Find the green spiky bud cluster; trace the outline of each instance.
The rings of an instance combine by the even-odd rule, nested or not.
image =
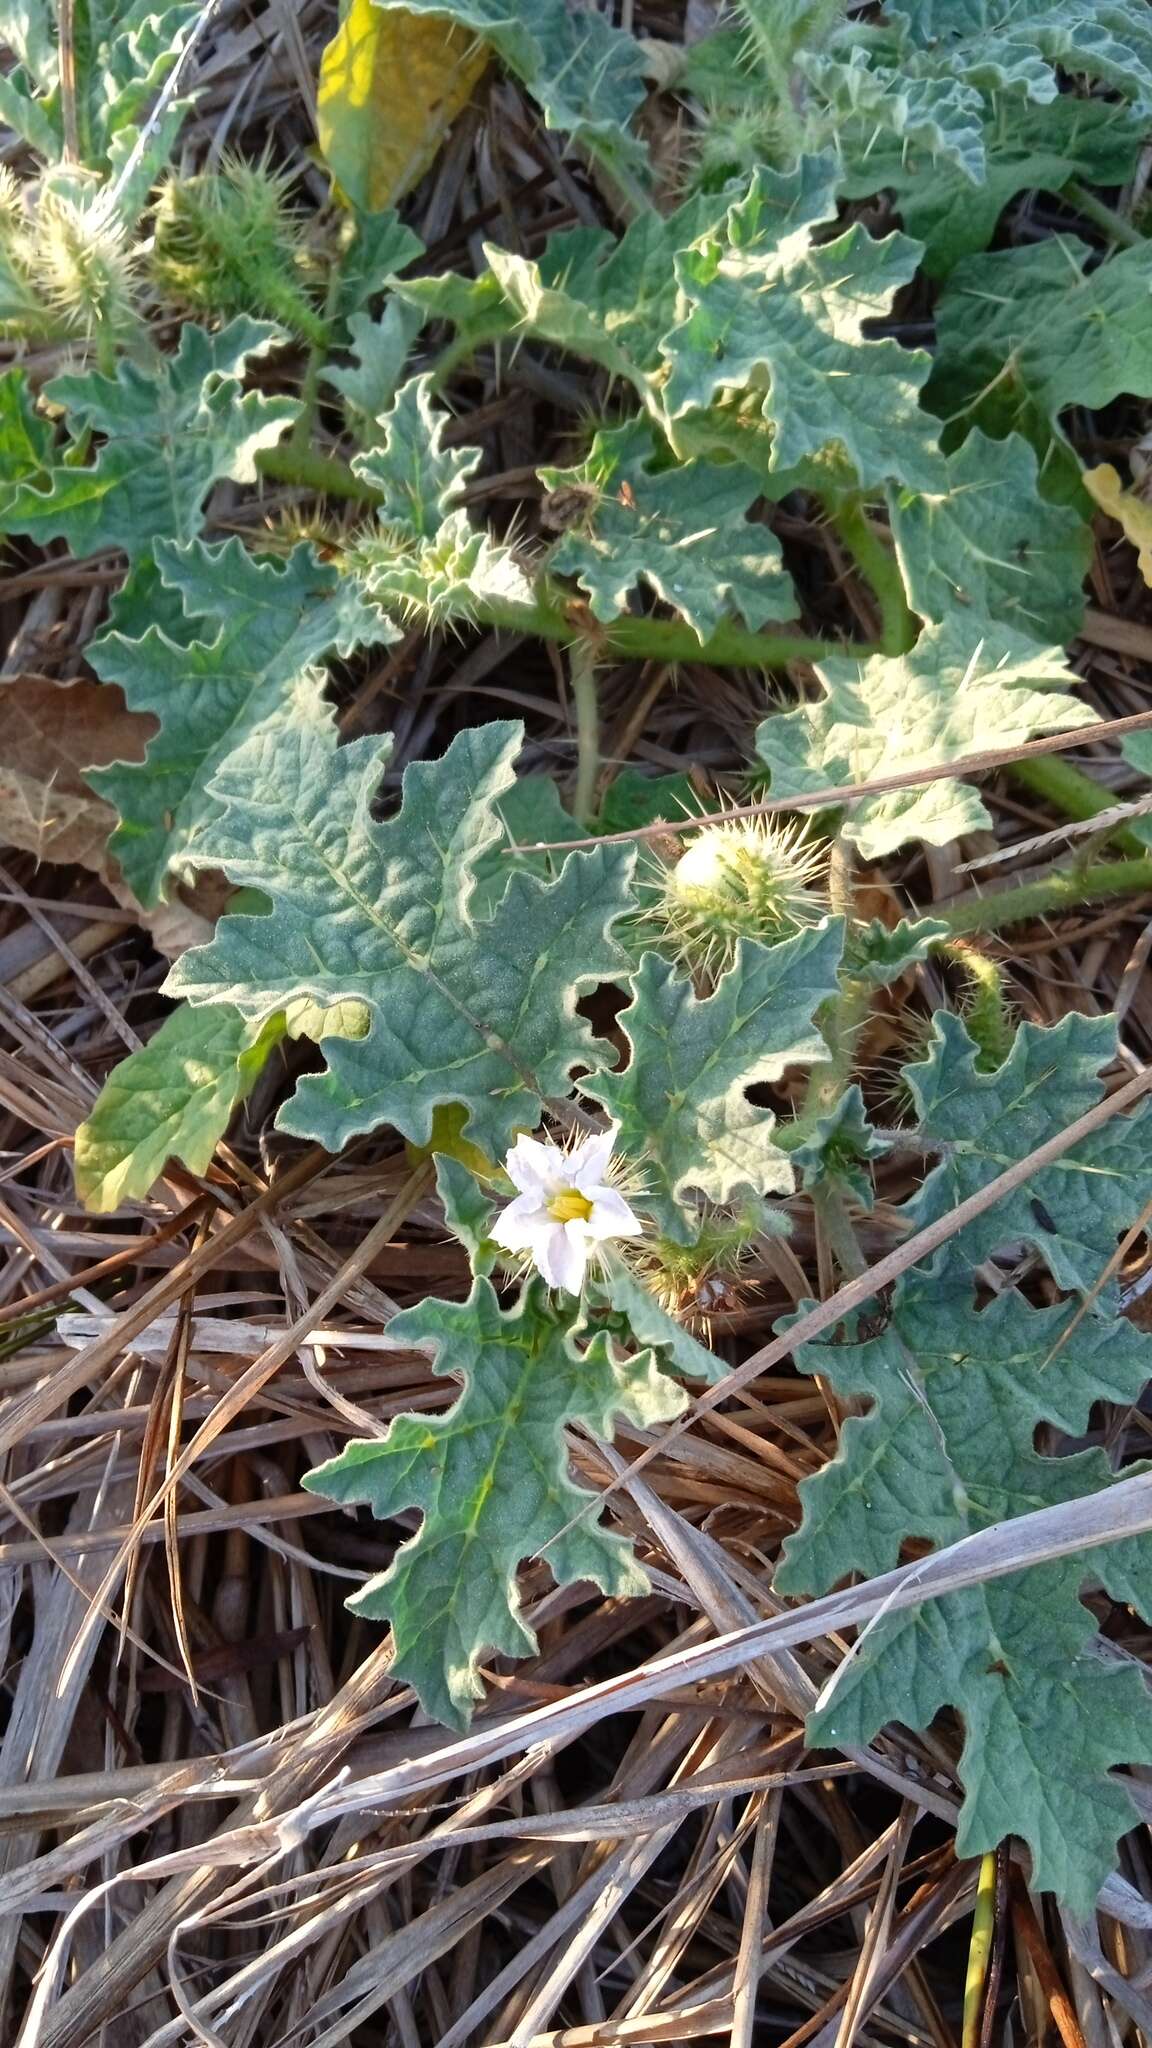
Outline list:
[[[649,916],[689,970],[714,980],[731,963],[739,940],[750,939],[768,946],[820,921],[828,912],[826,847],[807,838],[804,828],[763,819],[745,819],[702,829],[673,863],[664,869]]]
[[[163,185],[154,210],[154,237],[150,260],[151,278],[159,293],[187,310],[221,318],[244,312],[274,319],[309,340],[324,339],[325,325],[308,296],[308,256],[301,221],[289,203],[292,174],[274,170],[265,162],[252,164],[226,157],[219,169],[186,177],[174,175]]]
[[[137,270],[135,254],[119,216],[105,204],[99,188],[87,185],[79,175],[44,181],[24,192],[8,170],[0,183],[0,325],[25,339],[62,340],[75,336],[95,340],[105,353],[129,336],[137,323],[136,302]]]

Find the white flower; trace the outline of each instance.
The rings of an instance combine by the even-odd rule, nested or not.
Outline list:
[[[497,1219],[491,1232],[494,1241],[508,1251],[527,1252],[548,1284],[578,1295],[592,1248],[606,1239],[640,1235],[643,1227],[629,1205],[607,1179],[617,1124],[585,1139],[570,1151],[522,1135],[506,1157],[505,1170],[519,1192]]]

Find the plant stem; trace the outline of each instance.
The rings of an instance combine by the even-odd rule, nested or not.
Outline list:
[[[917,639],[918,622],[908,603],[902,576],[894,551],[880,536],[868,517],[864,501],[859,494],[850,493],[829,502],[829,510],[833,526],[867,581],[878,603],[881,616],[881,648],[886,655],[895,656],[908,652]]]
[[[1041,797],[1067,818],[1079,821],[1089,819],[1113,805],[1113,793],[1103,789],[1082,771],[1060,756],[1038,756],[1011,765],[1008,771],[1013,781],[1028,791]],[[1147,857],[1148,847],[1134,830],[1119,823],[1107,833],[1109,841],[1138,859]]]
[[[1076,865],[1033,881],[1003,888],[981,896],[968,896],[950,909],[947,905],[935,912],[955,935],[996,931],[1006,926],[1052,913],[1080,910],[1090,903],[1152,892],[1152,856],[1139,859]]]
[[[572,647],[569,665],[569,677],[576,717],[577,747],[577,768],[573,807],[576,818],[586,826],[590,826],[595,810],[597,784],[600,764],[600,722],[595,653],[589,641],[577,641]]]
[[[1147,238],[1125,218],[1098,198],[1077,179],[1072,179],[1063,187],[1064,195],[1077,211],[1101,230],[1112,241],[1123,247],[1145,246]]]
[[[272,480],[311,490],[317,494],[355,500],[374,506],[381,502],[380,495],[358,477],[348,464],[338,458],[325,456],[287,441],[257,451],[255,462],[260,474]]]

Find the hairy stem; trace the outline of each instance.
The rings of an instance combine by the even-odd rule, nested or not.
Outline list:
[[[872,590],[880,609],[882,651],[891,657],[905,653],[916,643],[918,622],[908,603],[902,576],[894,551],[882,538],[869,519],[864,501],[858,493],[849,493],[830,503],[829,510],[833,526]]]
[[[595,652],[589,641],[577,641],[572,647],[569,665],[569,677],[576,717],[577,751],[577,768],[574,795],[574,814],[584,825],[589,825],[594,815],[600,762],[600,721]]]

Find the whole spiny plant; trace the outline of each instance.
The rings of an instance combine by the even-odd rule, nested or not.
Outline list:
[[[178,173],[167,164],[188,102],[166,88],[193,14],[118,15],[62,96],[59,38],[25,36],[0,107],[20,128],[30,175],[0,183],[4,333],[61,349],[43,377],[16,363],[0,377],[3,527],[17,542],[124,569],[86,658],[154,728],[144,759],[93,766],[87,781],[117,814],[107,857],[149,914],[206,871],[234,890],[211,938],[175,960],[161,1027],[114,1070],[75,1139],[77,1188],[96,1213],[142,1202],[172,1156],[200,1176],[255,1083],[279,1095],[277,1130],[334,1154],[380,1130],[395,1133],[471,1271],[466,1300],[427,1299],[395,1316],[389,1334],[455,1383],[452,1404],[349,1441],[304,1484],[395,1525],[395,1554],[350,1605],[392,1629],[393,1670],[434,1718],[461,1728],[485,1693],[485,1664],[533,1650],[517,1571],[542,1556],[556,1580],[629,1597],[649,1582],[611,1507],[572,1477],[566,1431],[658,1433],[738,1363],[739,1315],[776,1259],[858,1288],[840,1320],[797,1330],[794,1364],[843,1401],[838,1453],[805,1481],[774,1589],[804,1596],[1126,1483],[1089,1431],[1102,1403],[1127,1413],[1152,1377],[1148,1339],[1118,1315],[1115,1248],[1152,1199],[1148,1109],[1099,1120],[1021,1184],[985,1191],[1101,1103],[1123,1051],[1112,1016],[1015,1025],[990,938],[1015,922],[1149,891],[1152,868],[1136,833],[1017,883],[923,903],[924,848],[939,869],[991,824],[976,778],[993,755],[1057,812],[1103,808],[1095,782],[1029,746],[1095,716],[1064,650],[1081,625],[1092,507],[1071,425],[1090,413],[1125,435],[1152,394],[1152,245],[1112,199],[1136,172],[1152,102],[1152,17],[1132,0],[939,9],[904,0],[880,15],[748,0],[677,59],[677,94],[691,141],[667,204],[634,126],[652,56],[599,12],[543,4],[515,22],[466,0],[408,5],[479,39],[573,148],[585,222],[521,241],[475,227],[476,268],[441,271],[397,213],[341,190],[314,245],[285,172],[242,158]],[[1137,1664],[1107,1653],[1108,1602],[1152,1615],[1147,1537],[1138,1534],[884,1610],[819,1700],[809,1740],[857,1759],[887,1722],[961,1716],[959,1853],[1022,1839],[1035,1883],[1087,1914],[1138,1812],[1120,1770],[1152,1760],[1152,1712]],[[562,785],[522,770],[523,724],[461,715],[449,744],[393,773],[386,735],[344,736],[335,705],[349,674],[409,675],[423,639],[444,632],[545,644],[563,669],[572,740]],[[720,821],[618,767],[600,703],[607,668],[739,678],[745,772],[776,811]],[[538,530],[498,523],[470,399],[517,348],[558,405],[570,397],[577,460],[539,473],[550,517]],[[960,979],[959,1013],[941,1003],[901,1079],[913,1129],[886,1126],[871,1024]],[[298,493],[298,541],[237,493],[265,484]],[[825,603],[791,547],[798,520],[820,538],[835,586]],[[881,1301],[861,1297],[873,1243],[912,1247]],[[1015,206],[1036,185],[1059,196],[1053,231],[1014,234]],[[297,1038],[313,1049],[273,1091],[274,1057]],[[966,1202],[962,1227],[915,1244]]]

